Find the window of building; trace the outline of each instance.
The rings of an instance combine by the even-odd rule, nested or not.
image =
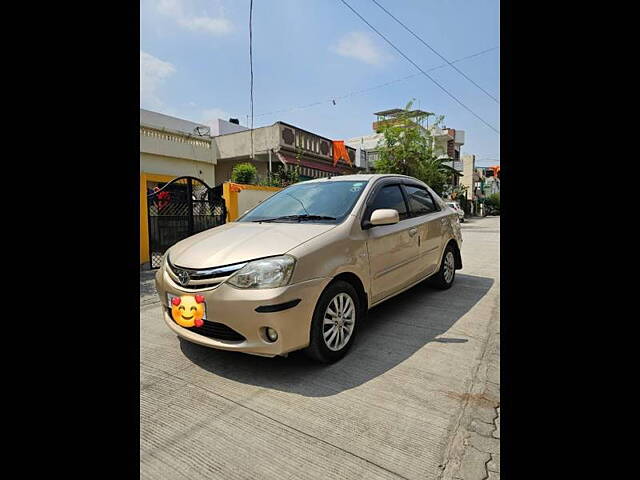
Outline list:
[[[408,215],[405,201],[399,185],[389,185],[384,187],[376,194],[371,207],[371,212],[372,212],[378,209],[394,209],[398,211],[400,220],[407,218]]]
[[[424,215],[436,211],[437,209],[431,196],[427,190],[423,188],[414,186],[405,185],[405,192],[406,190],[410,210],[414,216]]]

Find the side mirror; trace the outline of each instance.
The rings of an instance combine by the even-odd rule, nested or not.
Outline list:
[[[369,222],[371,227],[376,226],[390,225],[395,224],[399,222],[399,214],[397,210],[393,209],[378,209],[373,211]]]

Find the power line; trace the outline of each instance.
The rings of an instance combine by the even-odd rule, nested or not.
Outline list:
[[[253,93],[253,78],[252,55],[252,14],[253,0],[250,0],[249,25],[249,47],[250,69],[250,100],[251,122],[251,158],[254,158],[254,142],[253,138],[254,118]]]
[[[291,112],[291,111],[309,108],[327,103],[332,103],[333,100],[339,100],[358,95],[394,84],[403,81],[420,76],[421,76],[420,72],[389,81],[384,83],[338,96],[333,96],[326,100],[316,102],[309,104],[283,109],[257,114],[254,116],[258,117],[275,114]],[[475,53],[452,61],[451,63],[456,63],[482,55],[500,48],[499,46],[490,48]],[[427,69],[428,72],[443,68],[448,66],[447,62]]]
[[[381,37],[393,48],[408,61],[449,96],[465,109],[473,115],[496,133],[500,134],[500,132],[493,126],[477,114],[451,93],[443,86],[439,83],[412,60],[366,20],[344,0],[339,0],[344,4],[376,33]]]
[[[406,30],[438,56],[465,78],[489,97],[494,101],[499,104],[499,100],[492,95],[478,84],[476,82],[455,66],[446,58],[438,52],[425,41],[402,22],[381,5],[375,0],[370,0],[374,3],[398,23]]]

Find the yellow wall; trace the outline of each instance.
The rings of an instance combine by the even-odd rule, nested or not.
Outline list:
[[[140,172],[140,264],[150,261],[148,229],[147,187],[147,181],[160,182],[169,182],[178,176],[173,176],[154,174],[144,172]]]

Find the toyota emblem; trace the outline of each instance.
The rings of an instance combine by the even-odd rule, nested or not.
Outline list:
[[[190,276],[188,272],[184,270],[179,270],[177,273],[178,278],[182,286],[186,286],[189,282],[190,280]]]

